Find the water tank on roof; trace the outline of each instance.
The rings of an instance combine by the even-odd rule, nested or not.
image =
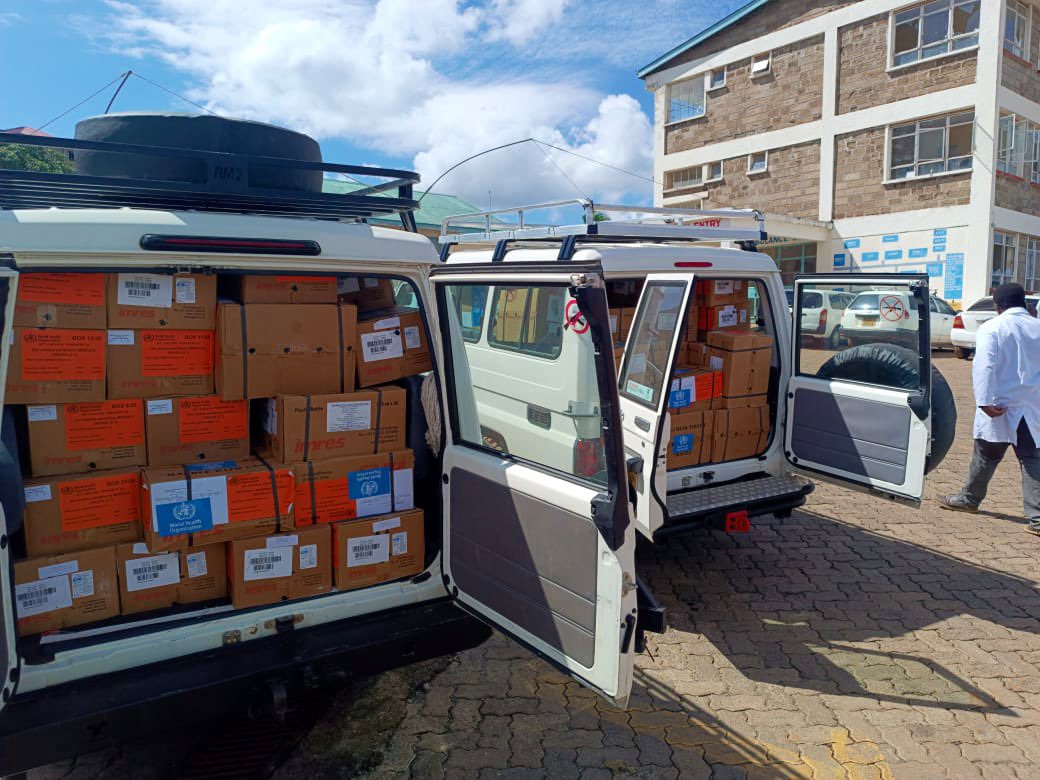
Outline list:
[[[76,123],[75,139],[276,157],[313,162],[322,162],[320,146],[316,140],[304,134],[265,123],[206,115],[143,113],[117,113],[89,118]],[[241,169],[214,170],[213,163],[198,159],[78,150],[75,154],[76,170],[83,175],[117,177],[198,184],[216,191],[247,192],[253,188],[310,192],[321,192],[323,175],[321,170],[305,170],[250,164],[248,168],[248,181],[241,180]]]

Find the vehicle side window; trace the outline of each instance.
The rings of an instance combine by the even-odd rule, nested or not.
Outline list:
[[[531,287],[495,287],[492,312],[488,334],[488,344],[495,348],[520,352],[527,355],[554,360],[560,356],[562,345],[564,305],[567,299],[567,291],[562,287],[535,286]]]
[[[451,289],[455,290],[454,302],[461,326],[463,339],[470,344],[479,341],[483,324],[489,287],[485,285],[467,285]]]
[[[669,368],[668,359],[675,329],[680,325],[681,308],[686,285],[682,282],[671,282],[651,282],[644,290],[642,299],[645,303],[638,311],[629,337],[625,360],[619,385],[621,393],[656,410]]]
[[[937,314],[939,310],[935,298],[930,298],[930,311]]]
[[[982,311],[991,312],[996,310],[995,304],[992,298],[985,298],[978,301],[969,307],[968,311],[973,312]]]
[[[950,315],[957,314],[954,310],[946,301],[939,299],[935,299],[936,306],[938,307],[938,311],[943,314]]]

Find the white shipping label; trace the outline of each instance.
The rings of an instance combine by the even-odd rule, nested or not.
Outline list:
[[[376,533],[382,532],[400,527],[401,523],[400,517],[393,517],[387,519],[373,522],[373,531],[378,532]]]
[[[731,327],[737,324],[738,320],[738,314],[737,309],[733,306],[726,306],[719,311],[718,318],[718,327]]]
[[[356,512],[358,517],[369,517],[375,515],[386,514],[392,511],[392,496],[388,493],[366,497],[358,497],[355,501]]]
[[[718,280],[714,282],[714,294],[721,295],[732,294],[734,291],[734,280]]]
[[[618,332],[618,315],[614,314],[610,314],[610,327],[611,333],[616,335]]]
[[[25,501],[28,503],[51,500],[52,497],[50,485],[28,486],[24,488]]]
[[[227,492],[227,484],[226,475],[192,479],[192,499],[210,498],[210,504],[213,526],[222,525],[228,523]],[[153,522],[153,530],[158,533],[158,506],[166,504],[184,502],[188,500],[187,482],[183,479],[169,482],[150,485],[150,494]]]
[[[405,345],[407,349],[418,349],[421,344],[419,328],[417,326],[404,328]]]
[[[147,402],[147,413],[149,416],[158,415],[172,414],[173,410],[173,403],[172,399],[166,399],[162,400],[153,400]]]
[[[38,568],[38,578],[45,579],[55,577],[61,575],[73,573],[79,571],[77,559],[66,562],[44,566]]]
[[[126,588],[130,592],[177,584],[180,580],[178,553],[166,553],[159,555],[133,559],[125,561]]]
[[[742,308],[739,313],[740,322],[743,324],[747,322],[748,318],[748,312]]]
[[[270,537],[266,539],[266,549],[275,549],[287,547],[292,547],[298,545],[299,541],[297,535],[287,535],[281,536]]]
[[[712,355],[709,360],[710,370],[718,371],[723,370],[724,362],[722,357]]]
[[[364,280],[364,284],[366,288],[375,288],[379,286],[379,281],[377,278],[367,277]]]
[[[677,319],[677,312],[663,312],[658,315],[657,330],[662,331],[669,331],[674,330]]]
[[[318,566],[317,544],[302,545],[299,550],[299,566],[300,570],[315,568]]]
[[[55,405],[48,405],[44,406],[28,406],[27,409],[28,420],[30,423],[35,422],[53,421],[57,420],[57,413]]]
[[[407,532],[394,533],[391,537],[392,543],[392,548],[391,555],[396,556],[406,554],[408,551]]]
[[[374,322],[373,327],[376,330],[396,329],[401,326],[400,318],[395,316],[395,317],[384,318]]]
[[[92,569],[81,572],[70,574],[72,599],[89,597],[94,595],[94,577]]]
[[[16,609],[18,618],[25,618],[73,606],[69,577],[65,574],[32,582],[16,585]]]
[[[119,305],[127,305],[169,308],[172,304],[173,290],[173,277],[154,274],[118,274],[118,283],[117,301]]]
[[[347,565],[350,567],[389,562],[390,538],[386,535],[374,535],[348,539],[347,546]]]
[[[177,278],[175,281],[175,302],[181,304],[196,304],[196,280],[192,278]]]
[[[414,508],[413,483],[413,468],[395,469],[393,472],[393,511],[401,511]]]
[[[638,375],[642,374],[646,371],[647,363],[646,353],[639,353],[634,355],[633,355],[630,362],[629,375]]]
[[[402,341],[400,335],[391,331],[385,331],[361,335],[362,355],[365,362],[369,362],[403,357]]]
[[[277,436],[277,407],[276,400],[272,398],[267,400],[265,407],[265,411],[262,422],[263,428],[266,433],[272,436]]]
[[[371,428],[372,403],[369,399],[364,401],[344,402],[331,402],[327,404],[326,418],[327,422],[327,433],[337,432],[367,430]]]
[[[291,548],[273,549],[244,550],[244,561],[243,576],[245,581],[260,580],[292,576],[292,558],[293,554]]]
[[[205,552],[186,553],[186,567],[188,578],[191,579],[208,575],[208,567]]]
[[[135,343],[133,330],[107,330],[107,341],[108,345],[125,346],[131,346]]]
[[[354,293],[360,291],[359,280],[355,277],[347,277],[338,279],[337,284],[337,291],[341,294]]]

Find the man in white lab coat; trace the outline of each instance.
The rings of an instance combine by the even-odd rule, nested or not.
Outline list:
[[[973,377],[974,393],[977,407],[974,425],[974,452],[966,485],[959,494],[939,498],[943,507],[955,511],[976,512],[986,495],[988,485],[1009,445],[1013,447],[1021,467],[1024,510],[1030,531],[1040,536],[1040,375],[1040,321],[1027,310],[1024,290],[1020,284],[1008,283],[997,288],[993,295],[998,316],[982,324],[977,330]]]

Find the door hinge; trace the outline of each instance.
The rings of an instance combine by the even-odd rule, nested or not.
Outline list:
[[[630,593],[637,588],[637,583],[628,572],[624,572],[622,580],[622,597]]]
[[[594,281],[585,273],[575,273],[570,276],[571,287],[576,288],[582,288],[591,287],[594,285]]]

